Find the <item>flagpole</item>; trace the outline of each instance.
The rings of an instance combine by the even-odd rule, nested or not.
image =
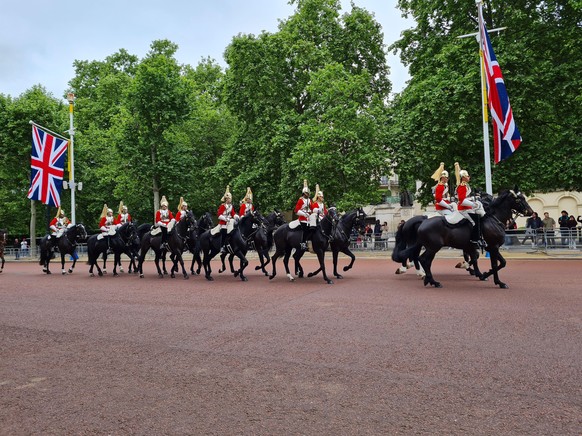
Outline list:
[[[29,124],[34,125],[51,134],[54,136],[55,136],[66,141],[69,141],[69,139],[52,131],[45,127],[31,120],[30,119]]]
[[[70,136],[69,149],[69,160],[70,164],[69,177],[69,186],[71,190],[71,223],[76,225],[75,204],[75,193],[76,185],[75,187],[74,166],[74,133],[73,116],[75,95],[72,93],[67,93],[67,99],[69,103],[69,108],[70,128],[68,132]]]
[[[488,129],[487,104],[487,93],[485,79],[484,64],[482,48],[481,32],[482,26],[482,0],[476,0],[476,4],[478,9],[479,31],[477,34],[477,39],[479,44],[480,60],[481,92],[482,96],[482,109],[483,127],[484,149],[485,180],[486,186],[486,192],[491,195],[493,195],[490,156],[489,132]]]

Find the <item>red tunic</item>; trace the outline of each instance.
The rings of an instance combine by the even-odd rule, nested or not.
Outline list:
[[[106,227],[114,224],[114,220],[113,217],[111,217],[112,219],[110,223],[108,225],[107,220],[107,216],[100,218],[99,228],[100,227],[106,226]]]
[[[114,222],[114,224],[123,224],[125,223],[132,222],[132,219],[130,214],[129,213],[125,214],[127,215],[125,222],[122,222],[122,214],[118,214]]]
[[[234,208],[232,204],[228,205],[226,203],[222,203],[224,204],[221,204],[217,212],[217,216],[219,217],[219,224],[222,226],[227,224],[227,221],[220,218],[222,215],[226,216],[231,215],[229,216],[234,217],[236,214]]]
[[[163,220],[161,214],[161,210],[158,210],[156,213],[156,217],[155,219],[156,223],[160,222],[160,221],[165,224],[168,225],[174,217],[171,211],[167,210],[167,215]]]
[[[439,182],[436,186],[435,191],[435,209],[438,210],[446,210],[448,209],[444,207],[439,204],[443,199],[445,203],[450,204],[450,201],[444,197],[448,191],[448,185]]]
[[[300,197],[295,206],[294,211],[296,214],[301,210],[305,211],[306,212],[308,216],[311,209],[311,199],[307,198],[306,198],[302,197]],[[303,222],[307,222],[309,217],[298,214],[298,217],[299,221]]]
[[[176,221],[180,221],[182,218],[182,213],[185,217],[186,214],[185,211],[178,211],[176,215],[175,216]]]
[[[255,209],[254,205],[252,204],[249,205],[245,202],[241,204],[239,212],[239,216],[244,216],[247,211],[247,210],[254,211]],[[247,207],[247,206],[250,206],[248,210]]]
[[[457,187],[458,206],[458,210],[469,210],[474,209],[470,206],[466,206],[462,205],[463,201],[470,195],[471,191],[469,185],[464,182]]]
[[[319,209],[319,215],[327,215],[327,209],[323,203],[321,204],[318,202],[312,202],[310,207],[312,212],[315,208]]]
[[[56,228],[57,230],[63,228],[67,226],[70,222],[67,217],[62,218],[63,222],[61,223],[58,218],[57,219],[56,217],[51,220],[50,225],[51,228]]]

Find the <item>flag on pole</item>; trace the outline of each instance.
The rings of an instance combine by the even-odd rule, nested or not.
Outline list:
[[[58,138],[46,132],[33,124],[32,129],[31,179],[31,184],[28,193],[28,198],[34,200],[38,200],[45,204],[57,207],[61,205],[60,194],[62,189],[64,170],[68,141],[63,139]]]
[[[520,133],[514,119],[509,99],[500,67],[495,56],[488,33],[480,12],[480,37],[482,56],[485,71],[487,90],[487,100],[493,124],[494,148],[494,161],[496,164],[512,155],[518,148],[522,141]]]

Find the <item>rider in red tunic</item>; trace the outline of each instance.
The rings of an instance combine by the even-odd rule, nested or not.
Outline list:
[[[305,251],[307,248],[306,239],[307,241],[309,222],[309,217],[311,213],[311,206],[310,191],[306,179],[304,179],[304,186],[302,192],[302,196],[298,200],[294,209],[294,211],[297,216],[302,229],[302,236],[301,249]]]
[[[53,235],[55,241],[62,236],[67,227],[70,223],[69,219],[65,216],[65,211],[59,207],[56,216],[52,219],[50,223],[51,235],[47,236],[50,240]]]
[[[178,207],[178,211],[175,216],[176,223],[186,218],[186,213],[188,209],[188,203],[184,201],[183,197],[180,197],[180,202]]]
[[[219,207],[217,213],[218,218],[220,227],[220,233],[221,239],[220,243],[221,247],[221,253],[226,253],[227,249],[227,240],[228,226],[229,222],[233,219],[239,219],[232,204],[232,196],[229,185],[227,185],[225,193],[221,199],[222,204]]]
[[[247,187],[247,191],[239,209],[239,216],[242,217],[248,212],[251,212],[255,210],[255,208],[252,202],[253,202],[253,195],[250,187]]]
[[[470,180],[470,174],[465,170],[461,170],[459,164],[455,162],[455,170],[458,184],[456,192],[458,200],[458,211],[472,224],[473,228],[471,235],[471,242],[481,246],[480,216],[484,215],[484,211],[481,203],[471,196],[471,189],[469,184]]]
[[[107,207],[107,204],[105,204],[100,218],[99,226],[101,231],[101,236],[104,237],[115,234],[116,225],[115,223],[115,219],[113,215],[113,210]]]
[[[452,214],[454,210],[453,204],[451,203],[449,193],[448,180],[449,174],[444,168],[444,163],[441,162],[440,166],[431,177],[438,182],[433,189],[434,199],[434,203],[436,211],[443,216]]]
[[[167,237],[168,231],[170,231],[175,221],[174,217],[172,213],[168,208],[168,202],[165,196],[162,196],[162,200],[160,202],[160,209],[156,212],[155,221],[155,225],[161,229],[162,233],[162,244],[165,249],[169,251],[169,248],[167,244]]]
[[[132,222],[132,218],[130,214],[128,212],[128,207],[123,204],[122,200],[119,205],[118,214],[115,220],[115,224],[119,227],[124,224],[127,223]]]
[[[318,219],[322,219],[328,212],[326,207],[324,203],[324,197],[323,192],[319,189],[319,185],[317,183],[315,192],[315,196],[312,201],[310,206],[312,214],[317,214]]]

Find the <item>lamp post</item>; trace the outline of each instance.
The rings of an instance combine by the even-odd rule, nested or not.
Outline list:
[[[75,95],[71,92],[67,94],[67,99],[69,103],[70,127],[69,131],[70,139],[69,160],[70,158],[69,185],[71,192],[71,220],[72,224],[76,224],[75,211],[75,192],[76,184],[75,186],[74,167],[74,132],[73,119],[74,105]]]

